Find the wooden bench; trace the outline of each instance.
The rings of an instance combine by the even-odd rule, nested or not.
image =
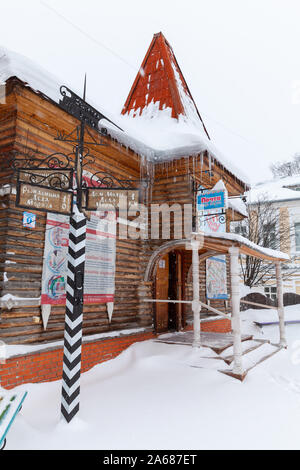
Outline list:
[[[0,392],[0,450],[4,450],[6,443],[6,437],[9,430],[17,415],[20,410],[25,399],[27,394],[27,391],[21,393],[17,393],[4,391]]]

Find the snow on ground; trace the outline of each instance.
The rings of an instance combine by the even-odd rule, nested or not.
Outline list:
[[[200,368],[193,367],[201,357],[214,357],[206,347],[195,352],[190,346],[164,344],[150,341],[134,344],[115,359],[98,365],[81,376],[81,407],[79,413],[69,425],[60,419],[60,403],[61,381],[39,384],[21,385],[17,390],[28,390],[29,394],[18,417],[8,435],[7,449],[300,449],[300,323],[286,326],[289,348],[280,352],[250,371],[243,383],[221,373],[215,368],[216,359],[206,359]],[[278,342],[278,326],[268,326],[261,330],[252,323],[253,318],[276,315],[270,310],[249,310],[242,313],[243,334],[250,330],[257,337],[269,338]],[[300,305],[286,308],[287,319],[300,318]],[[214,366],[210,367],[209,361],[213,361]]]

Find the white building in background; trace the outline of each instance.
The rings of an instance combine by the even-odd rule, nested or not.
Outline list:
[[[255,203],[258,201],[265,201],[272,204],[278,215],[276,222],[279,226],[273,228],[274,232],[274,236],[283,230],[287,232],[280,242],[278,249],[289,254],[292,261],[283,268],[284,280],[284,293],[294,293],[300,295],[300,175],[278,178],[257,184],[246,194],[247,200],[248,210],[255,210]],[[272,277],[259,286],[253,287],[250,292],[260,292],[272,299],[276,299],[276,279]],[[231,223],[231,231],[246,236],[246,225]],[[267,229],[272,233],[272,226]],[[269,248],[275,248],[270,244]]]

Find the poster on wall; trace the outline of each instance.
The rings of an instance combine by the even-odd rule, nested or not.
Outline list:
[[[84,304],[111,303],[114,301],[115,279],[116,237],[116,221],[115,212],[107,212],[99,211],[91,214],[90,218],[87,222],[86,235],[86,255],[84,285]],[[68,239],[69,233],[69,217],[58,214],[48,213],[45,236],[44,260],[43,267],[41,305],[65,305],[66,301],[67,266]]]
[[[116,215],[114,211],[108,212],[99,212],[92,213],[90,219],[87,223],[86,236],[86,255],[84,285],[84,304],[107,303],[114,302],[115,281],[116,239]]]
[[[227,284],[226,261],[226,257],[223,255],[215,257],[211,257],[206,260],[206,293],[207,299],[213,300],[220,299],[226,300],[229,298],[227,292]]]
[[[67,261],[69,226],[69,217],[63,215],[48,213],[46,226],[45,237],[44,258],[42,280],[42,286],[41,305],[63,305],[66,301]]]

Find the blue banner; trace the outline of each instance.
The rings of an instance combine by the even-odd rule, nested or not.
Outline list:
[[[225,206],[225,192],[223,191],[214,191],[210,192],[206,192],[202,194],[198,194],[197,197],[197,209],[200,210],[206,210],[224,208]]]

